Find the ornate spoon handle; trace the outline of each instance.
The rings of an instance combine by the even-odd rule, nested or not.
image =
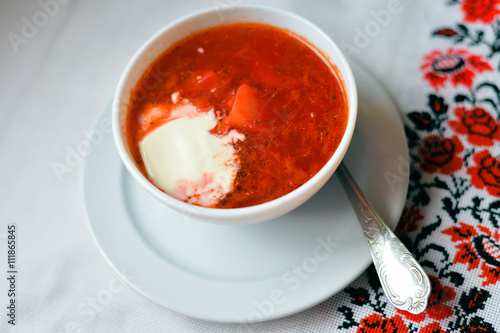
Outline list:
[[[377,273],[386,296],[395,307],[416,314],[425,311],[430,291],[430,285],[429,278],[409,251],[381,219],[354,180],[342,162],[337,169],[336,174],[342,185],[352,205],[361,225],[367,241]]]

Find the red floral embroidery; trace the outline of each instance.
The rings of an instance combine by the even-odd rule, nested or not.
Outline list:
[[[421,68],[424,74],[424,78],[434,87],[436,91],[440,88],[444,86],[446,81],[449,79],[454,86],[463,85],[469,88],[472,86],[473,80],[476,74],[485,71],[493,71],[492,67],[485,61],[481,55],[474,55],[465,50],[455,50],[450,48],[446,53],[436,50],[425,56]]]
[[[480,21],[484,23],[491,23],[500,12],[497,6],[500,2],[499,0],[464,0],[462,4],[462,10],[465,15],[464,19],[467,21],[472,22]]]
[[[455,298],[456,293],[453,287],[445,286],[439,281],[437,277],[429,275],[432,287],[428,302],[428,306],[425,312],[417,315],[409,312],[397,309],[396,310],[398,313],[403,314],[406,318],[415,322],[419,322],[423,321],[427,317],[438,320],[444,319],[449,317],[453,314],[453,310],[447,303]]]
[[[395,233],[399,235],[406,234],[413,231],[417,230],[419,223],[425,217],[421,213],[419,208],[414,206],[409,207],[405,207],[395,230]]]
[[[438,135],[430,135],[422,140],[421,146],[419,149],[419,155],[422,157],[423,161],[420,167],[423,171],[430,173],[440,172],[445,175],[448,175],[462,168],[463,159],[457,156],[460,153],[465,149],[459,139],[455,135],[452,139],[442,137]]]
[[[459,250],[457,253],[455,259],[455,263],[459,263],[466,264],[468,265],[467,269],[469,270],[474,269],[478,267],[480,261],[479,258],[471,245],[472,244],[465,243],[461,243],[463,244],[459,244],[455,247]]]
[[[390,318],[385,318],[378,314],[374,313],[362,319],[360,323],[360,327],[358,328],[357,333],[404,333],[408,332],[408,329],[400,316],[396,315]]]
[[[451,241],[457,243],[454,247],[458,250],[454,258],[453,264],[466,264],[469,271],[480,267],[482,273],[478,276],[483,280],[482,285],[485,286],[496,283],[500,278],[500,242],[499,244],[500,235],[496,229],[493,233],[487,228],[483,226],[473,226],[461,222],[460,224],[441,231],[451,237]]]
[[[420,330],[420,333],[446,333],[446,331],[442,330],[440,325],[438,322],[434,322],[424,327]]]
[[[486,189],[490,195],[500,196],[500,160],[494,157],[486,149],[474,155],[474,161],[477,166],[470,167],[467,171],[468,174],[471,175],[471,182],[476,188],[481,189]]]
[[[449,125],[458,133],[467,135],[468,142],[474,145],[481,146],[491,146],[494,144],[494,140],[500,140],[500,132],[498,124],[492,116],[484,109],[480,107],[475,107],[467,111],[464,107],[459,107],[455,109],[455,114],[459,119],[459,121],[453,120],[449,121]]]
[[[450,228],[443,231],[443,233],[451,236],[451,241],[454,242],[471,239],[470,238],[477,235],[475,228],[462,222],[460,222],[458,226],[455,226]]]

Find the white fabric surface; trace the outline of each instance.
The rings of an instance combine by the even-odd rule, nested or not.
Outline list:
[[[84,137],[83,131],[88,131],[111,99],[121,72],[137,48],[156,31],[180,16],[227,1],[200,0],[192,1],[118,1],[74,0],[60,6],[57,13],[25,44],[20,44],[17,54],[7,38],[8,33],[13,32],[20,35],[24,17],[30,18],[42,9],[38,1],[4,0],[0,2],[0,186],[0,266],[2,274],[5,270],[5,242],[6,224],[18,224],[18,310],[16,326],[7,325],[4,310],[0,311],[0,331],[26,332],[334,332],[342,320],[340,312],[328,312],[328,301],[304,312],[289,317],[260,324],[246,325],[211,323],[188,318],[157,306],[128,286],[122,286],[102,256],[93,240],[85,219],[81,190],[81,165],[65,175],[60,182],[50,164],[55,161],[64,162],[68,148],[74,148]],[[429,21],[439,21],[442,13],[422,10],[435,2],[429,0],[417,2],[401,0],[402,13],[391,17],[390,23],[371,39],[369,45],[353,56],[385,86],[401,109],[410,109],[414,97],[415,85],[406,77],[420,77],[417,64],[422,55],[429,50]],[[324,29],[335,41],[354,45],[356,27],[362,28],[371,20],[370,11],[386,9],[389,1],[375,0],[299,1],[268,0],[250,2],[283,8],[298,13]],[[116,291],[108,304],[91,313],[82,311],[102,290],[111,288]],[[1,308],[5,305],[7,285],[4,278],[0,284]],[[339,294],[337,301],[347,296]]]

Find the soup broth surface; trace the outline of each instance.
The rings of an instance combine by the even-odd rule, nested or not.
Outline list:
[[[192,35],[176,43],[154,61],[132,91],[126,119],[126,134],[129,147],[139,170],[157,187],[176,198],[196,205],[218,208],[237,208],[261,204],[282,196],[301,186],[316,174],[332,156],[341,141],[347,124],[348,106],[345,89],[335,67],[309,44],[286,30],[258,23],[237,23],[214,27]],[[148,155],[153,157],[166,141],[159,167],[148,166]],[[172,187],[162,186],[161,177],[175,177],[177,171],[180,178],[171,178]],[[160,146],[157,150],[146,139]],[[195,135],[194,131],[202,131],[203,136]],[[207,169],[197,170],[207,163]],[[202,142],[206,146],[201,146],[195,142]],[[217,158],[213,164],[210,158]]]

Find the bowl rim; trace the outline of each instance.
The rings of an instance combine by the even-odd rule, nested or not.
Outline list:
[[[289,30],[295,35],[301,38],[321,54],[337,69],[344,86],[345,92],[349,91],[348,98],[348,119],[346,128],[339,144],[332,156],[320,170],[306,182],[294,190],[278,198],[257,205],[238,208],[215,208],[203,207],[184,202],[175,198],[160,190],[147,179],[138,169],[128,153],[126,147],[127,143],[122,140],[120,121],[120,109],[123,104],[122,96],[131,71],[147,50],[172,29],[188,21],[207,14],[216,13],[220,8],[212,7],[190,13],[173,21],[162,28],[145,41],[134,54],[121,74],[115,93],[112,105],[112,129],[114,141],[122,161],[127,169],[140,184],[153,196],[171,208],[187,215],[214,223],[229,224],[228,219],[246,218],[247,220],[230,222],[234,225],[249,224],[261,222],[280,216],[296,208],[306,201],[320,189],[333,174],[346,153],[353,135],[357,117],[358,101],[357,90],[354,77],[346,57],[336,43],[321,29],[313,23],[297,14],[278,8],[261,5],[240,4],[231,6],[232,9],[245,10],[259,10],[279,16],[283,15],[298,21],[313,28],[318,37],[325,40],[337,55],[340,61],[333,63],[328,54],[304,37],[299,32],[281,27],[277,24],[263,23],[282,29]],[[294,200],[300,203],[284,209],[286,203]],[[235,23],[239,20],[221,20],[220,24]],[[157,59],[148,60],[148,66]],[[262,218],[262,215],[273,215],[268,218]],[[177,39],[174,43],[188,36],[187,35]],[[339,66],[344,67],[344,71],[340,71]],[[173,44],[169,44],[164,50],[168,49]],[[128,100],[124,105],[128,105]]]

